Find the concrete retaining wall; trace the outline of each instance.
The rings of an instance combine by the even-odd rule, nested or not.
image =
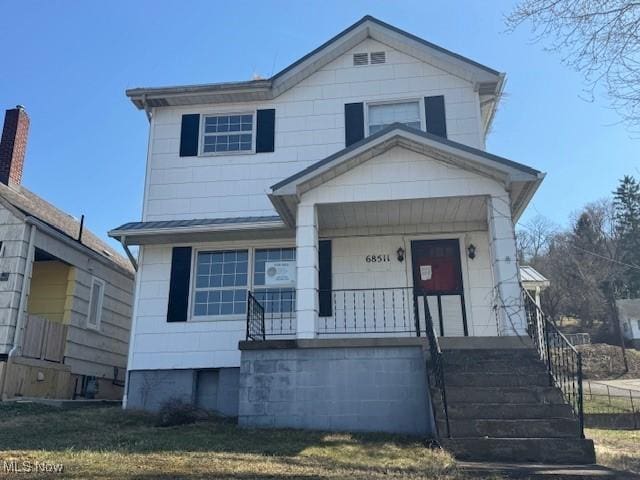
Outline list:
[[[370,347],[255,349],[241,351],[239,424],[248,427],[284,427],[341,431],[375,431],[430,436],[434,430],[428,391],[425,360],[421,346]]]
[[[238,400],[239,368],[219,368],[221,369],[201,370],[184,369],[178,370],[138,370],[129,372],[129,381],[126,408],[153,411],[158,411],[167,401],[176,400],[190,404],[194,404],[204,409],[213,411],[226,416],[238,416]]]

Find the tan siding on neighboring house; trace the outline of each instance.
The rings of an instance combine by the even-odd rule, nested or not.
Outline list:
[[[11,348],[15,329],[15,325],[19,304],[19,300],[27,251],[27,243],[28,232],[24,223],[5,207],[0,204],[0,240],[2,244],[2,254],[0,258],[0,273],[8,272],[8,280],[0,282],[0,354],[7,354]]]

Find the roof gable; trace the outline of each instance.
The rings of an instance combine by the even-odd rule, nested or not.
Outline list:
[[[530,167],[483,151],[396,123],[389,126],[381,131],[322,160],[273,185],[270,199],[287,224],[293,224],[293,213],[291,206],[304,194],[320,185],[324,184],[395,147],[402,147],[438,161],[496,180],[511,191],[515,218],[519,216],[544,177],[542,173]]]
[[[416,150],[422,153],[428,150],[434,153],[440,152],[450,156],[449,161],[463,168],[496,178],[514,179],[527,178],[531,180],[536,179],[541,172],[532,168],[496,155],[425,132],[411,128],[399,123],[395,123],[376,133],[316,163],[277,183],[272,186],[273,195],[289,193],[303,185],[312,183],[321,176],[323,181],[338,175],[346,170],[395,146],[400,145]],[[355,157],[359,160],[350,163]]]
[[[372,17],[367,15],[320,46],[268,79],[175,87],[145,88],[129,89],[126,93],[137,107],[141,109],[151,107],[267,100],[272,99],[280,95],[367,39],[371,38],[468,81],[474,84],[481,95],[487,94],[498,96],[503,84],[504,76],[499,72]]]

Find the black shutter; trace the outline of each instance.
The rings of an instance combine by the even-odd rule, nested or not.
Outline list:
[[[257,110],[256,129],[256,153],[270,152],[274,152],[275,136],[275,109]]]
[[[318,252],[319,260],[319,317],[328,317],[332,316],[332,255],[331,240],[320,240]]]
[[[198,114],[188,114],[186,115],[182,115],[181,132],[180,139],[180,157],[191,156],[198,156],[199,125],[200,115]]]
[[[446,121],[444,96],[438,96],[424,97],[425,105],[426,131],[432,134],[447,138]]]
[[[183,322],[187,320],[191,262],[192,247],[174,247],[172,251],[172,255],[170,279],[167,317],[167,322]]]
[[[363,139],[364,137],[364,106],[362,102],[356,103],[345,104],[344,110],[345,112],[345,146],[347,147]]]

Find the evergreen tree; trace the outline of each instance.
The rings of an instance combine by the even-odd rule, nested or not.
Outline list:
[[[619,296],[629,298],[640,298],[640,183],[631,176],[624,176],[614,194],[616,232],[618,239],[620,261],[627,265],[622,275]]]

